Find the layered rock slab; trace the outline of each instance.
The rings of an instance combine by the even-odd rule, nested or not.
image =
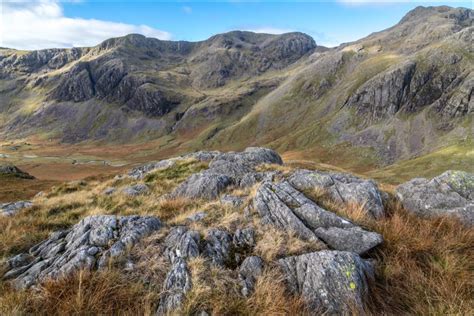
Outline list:
[[[160,220],[156,217],[146,216],[125,216],[99,215],[86,217],[69,230],[52,233],[50,238],[30,248],[29,253],[16,256],[7,262],[9,268],[3,278],[10,279],[16,288],[26,288],[50,278],[55,279],[80,270],[90,270],[106,268],[111,260],[116,260],[125,255],[127,250],[134,246],[140,239],[160,229],[162,225]]]
[[[295,232],[299,237],[309,240],[321,240],[333,249],[342,250],[348,250],[361,254],[380,244],[383,240],[382,236],[376,233],[367,231],[352,223],[352,222],[322,208],[308,198],[301,192],[297,190],[287,181],[283,181],[278,183],[264,182],[259,188],[253,201],[253,206],[260,216],[263,224],[271,224],[281,229]]]
[[[397,194],[405,209],[419,216],[429,218],[446,215],[456,217],[464,224],[470,226],[474,226],[474,174],[461,171],[454,171],[450,170],[430,180],[423,178],[416,178],[409,181],[398,186],[396,190]]]
[[[33,203],[29,201],[16,201],[18,202],[6,203],[0,204],[0,216],[13,216],[23,209],[33,206]]]
[[[381,218],[385,215],[383,201],[383,193],[378,189],[377,185],[374,181],[362,179],[346,173],[327,172],[304,170],[298,170],[292,174],[288,180],[292,186],[301,191],[314,190],[321,190],[328,194],[331,199],[342,204],[347,204],[353,202],[363,206],[364,210],[372,217],[377,219]]]
[[[368,295],[368,284],[373,276],[373,267],[371,263],[360,258],[357,254],[343,251],[331,251],[325,250],[281,259],[277,262],[284,274],[289,288],[293,293],[301,295],[311,309],[317,314],[332,315],[351,314],[355,313],[364,314],[364,304]]]

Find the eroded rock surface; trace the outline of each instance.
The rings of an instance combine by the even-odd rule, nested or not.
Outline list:
[[[137,196],[145,194],[145,193],[149,192],[149,189],[147,185],[143,184],[137,184],[135,185],[134,185],[124,188],[122,192],[125,194],[129,196]]]
[[[23,209],[33,206],[33,203],[29,201],[16,201],[18,202],[6,203],[0,204],[0,216],[12,216],[16,214]]]
[[[267,163],[272,164],[282,164],[281,157],[275,151],[264,148],[251,147],[242,152],[233,152],[217,154],[211,161],[208,169],[196,174],[193,174],[174,190],[171,196],[183,196],[189,198],[197,198],[214,199],[218,197],[225,189],[231,185],[239,186],[243,178],[256,173],[254,168],[260,164]]]
[[[311,240],[322,240],[331,247],[338,250],[348,250],[359,253],[363,253],[371,249],[382,242],[382,238],[379,234],[366,231],[352,223],[352,222],[322,208],[308,198],[301,192],[297,190],[287,181],[276,183],[265,182],[259,188],[253,202],[253,206],[260,216],[263,224],[271,224],[281,229],[293,231],[299,236],[304,239]],[[337,234],[333,233],[337,230]]]
[[[12,279],[14,286],[18,288],[27,288],[48,278],[57,278],[82,269],[90,270],[106,268],[110,262],[120,258],[142,238],[161,228],[161,222],[157,217],[143,216],[126,216],[99,215],[86,217],[69,230],[61,231],[51,234],[50,238],[34,246],[29,250],[29,254],[22,254],[20,258],[28,258],[28,260],[18,260],[18,256],[11,259],[8,264],[12,268],[4,274],[4,279]]]
[[[446,171],[446,172],[430,180],[423,178],[416,178],[398,186],[396,190],[398,197],[406,209],[415,214],[424,217],[431,217],[447,215],[456,217],[465,224],[470,226],[474,226],[474,174],[461,171]]]
[[[167,315],[171,312],[176,312],[182,305],[184,301],[186,293],[192,288],[191,276],[186,261],[181,258],[176,258],[172,265],[172,266],[166,277],[163,290],[163,294],[160,300],[157,315]]]
[[[346,204],[352,202],[362,205],[369,215],[377,219],[381,218],[385,215],[382,194],[374,181],[362,179],[349,174],[341,173],[304,170],[297,170],[289,179],[291,185],[301,191],[312,190],[322,190],[329,195],[330,198],[339,203]]]
[[[168,258],[170,262],[174,262],[176,258],[181,258],[187,260],[187,259],[197,257],[200,253],[200,236],[198,232],[193,230],[189,230],[186,226],[179,226],[173,228],[170,232],[166,238],[164,243],[166,247],[165,253]]]
[[[260,257],[256,256],[250,256],[245,259],[242,263],[239,269],[239,278],[242,288],[241,292],[245,296],[249,296],[254,290],[256,281],[258,277],[262,275],[264,267],[264,261]]]
[[[355,311],[364,315],[364,304],[367,298],[368,292],[368,285],[369,279],[373,277],[373,267],[371,263],[362,259],[356,254],[350,252],[340,251],[329,251],[325,250],[286,258],[278,260],[286,278],[289,289],[294,293],[302,296],[315,314],[328,314],[332,315],[351,314]]]

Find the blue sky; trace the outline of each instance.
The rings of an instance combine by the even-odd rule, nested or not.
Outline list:
[[[238,1],[217,2],[177,1],[172,2],[154,1],[112,1],[104,0],[98,1],[76,0],[65,2],[54,0],[38,0],[34,1],[16,0],[4,0],[0,33],[0,46],[28,49],[55,47],[88,46],[97,44],[108,37],[125,35],[133,32],[163,39],[196,41],[205,39],[215,34],[237,29],[269,33],[280,33],[292,31],[299,31],[309,34],[321,45],[335,46],[341,43],[358,39],[371,33],[394,25],[410,10],[419,5],[443,5],[472,7],[472,1],[460,2],[454,1],[418,2],[406,0],[397,0],[399,2],[360,0],[309,1],[303,2]]]

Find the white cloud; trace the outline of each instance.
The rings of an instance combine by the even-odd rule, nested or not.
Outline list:
[[[37,49],[59,47],[70,47],[93,46],[108,38],[126,35],[132,33],[139,33],[149,37],[153,37],[161,39],[171,39],[170,33],[144,25],[136,25],[106,21],[94,19],[72,18],[64,16],[60,3],[56,0],[38,0],[34,1],[25,1],[3,2],[1,6],[0,37],[0,46],[21,49]]]
[[[283,29],[271,27],[256,27],[258,28],[244,29],[244,31],[248,31],[256,33],[277,34],[281,34],[285,33],[294,32],[293,30],[287,29]]]
[[[189,14],[193,13],[192,12],[192,7],[188,6],[183,6],[182,9],[184,12],[184,13]]]

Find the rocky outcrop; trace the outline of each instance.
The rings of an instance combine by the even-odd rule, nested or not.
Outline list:
[[[302,238],[309,240],[322,240],[329,246],[334,249],[341,250],[349,250],[358,253],[364,253],[381,243],[383,239],[379,234],[367,231],[350,222],[350,221],[322,208],[308,198],[301,192],[292,187],[288,181],[283,181],[275,184],[267,182],[263,183],[259,188],[253,201],[253,206],[261,218],[262,224],[270,224],[287,231],[292,231]]]
[[[405,209],[417,215],[424,217],[449,216],[453,216],[457,218],[466,225],[474,226],[474,174],[461,171],[446,171],[446,172],[430,180],[423,178],[416,178],[398,186],[396,190],[397,194]]]
[[[223,267],[231,263],[233,259],[232,256],[233,245],[232,242],[232,236],[224,230],[213,228],[209,230],[205,239],[206,243],[204,250],[204,255],[208,257],[214,265]]]
[[[129,171],[128,176],[134,179],[141,179],[147,174],[153,171],[158,170],[162,170],[167,169],[173,167],[176,163],[177,158],[170,158],[172,159],[160,160],[162,161],[148,163],[144,165],[134,168],[133,169]]]
[[[264,163],[272,164],[282,164],[282,158],[274,151],[269,149],[251,147],[242,152],[233,152],[218,154],[212,159],[209,165],[209,169],[203,171],[192,175],[176,188],[171,196],[181,196],[189,198],[195,198],[216,199],[229,185],[239,185],[245,176],[256,173],[254,169],[257,166]]]
[[[174,262],[177,258],[181,258],[187,260],[191,258],[197,257],[200,253],[200,235],[198,231],[190,230],[184,226],[179,226],[173,228],[165,239],[164,244],[166,248],[165,253],[170,262]]]
[[[298,170],[292,174],[288,180],[291,185],[300,191],[321,190],[329,196],[334,201],[341,204],[356,203],[363,206],[369,216],[378,219],[384,217],[383,193],[378,189],[377,185],[374,181],[362,179],[349,174],[332,172],[327,172],[304,170]]]
[[[16,214],[21,210],[33,206],[33,203],[29,201],[16,201],[18,202],[6,203],[0,204],[0,216],[12,216]]]
[[[250,256],[244,260],[239,268],[239,277],[240,283],[242,287],[241,291],[243,296],[249,296],[254,290],[256,281],[258,277],[262,275],[264,268],[264,261],[260,257],[256,256]]]
[[[281,266],[287,281],[289,289],[294,293],[302,296],[308,304],[311,311],[315,314],[334,315],[351,314],[356,313],[361,314],[365,314],[364,307],[368,294],[368,284],[370,279],[373,278],[373,267],[371,263],[362,259],[354,253],[341,251],[320,251],[286,258],[278,260],[278,264]]]
[[[181,258],[177,258],[173,263],[171,268],[166,277],[163,289],[163,293],[160,299],[157,315],[167,315],[171,312],[178,312],[184,301],[186,293],[192,288],[191,276],[186,261]]]
[[[35,179],[35,177],[23,171],[17,167],[13,165],[0,165],[0,176],[11,176],[24,179]]]
[[[26,288],[50,278],[55,279],[80,270],[90,270],[107,268],[109,264],[122,258],[128,250],[144,237],[161,228],[161,222],[157,217],[139,216],[126,216],[99,215],[86,217],[69,230],[55,232],[46,240],[32,247],[27,254],[22,254],[11,259],[7,263],[9,267],[3,279],[11,279],[16,288]]]

